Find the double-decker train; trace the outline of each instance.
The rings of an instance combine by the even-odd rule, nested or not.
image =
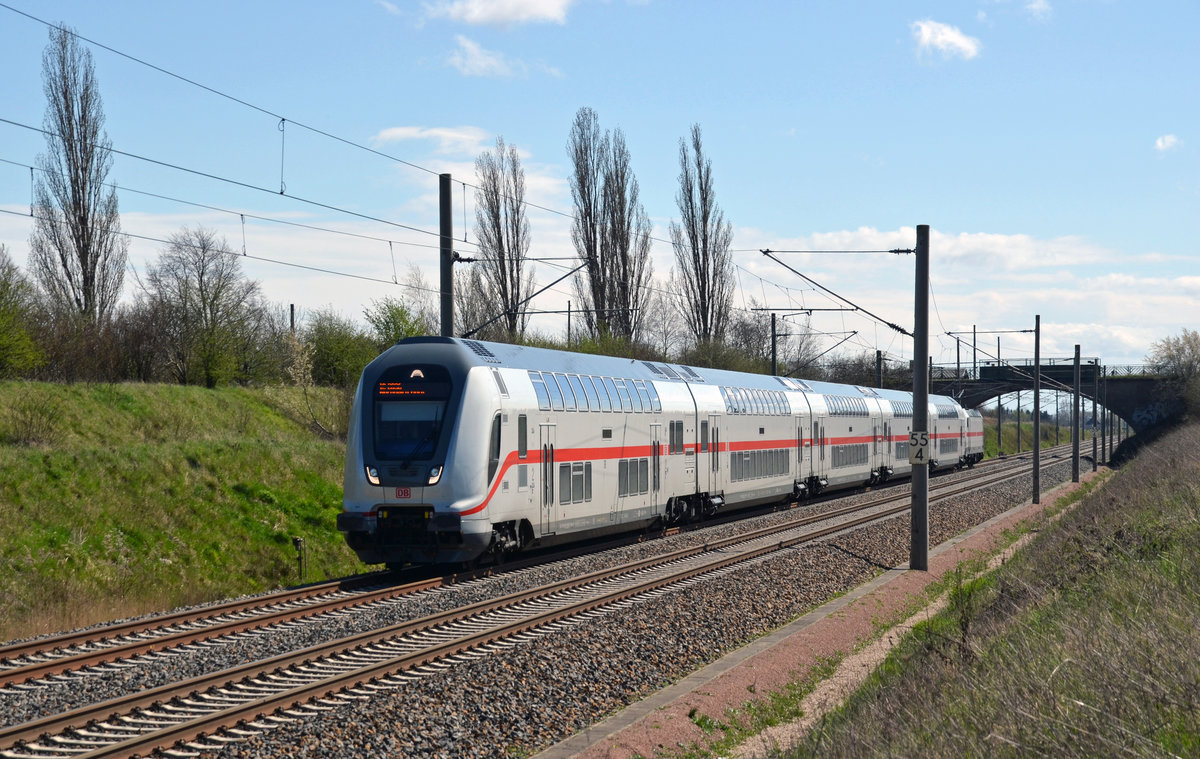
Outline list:
[[[336,525],[364,563],[469,563],[488,553],[498,557],[535,545],[544,546],[659,525],[667,526],[738,508],[814,495],[827,490],[867,486],[909,474],[908,449],[913,413],[928,413],[932,470],[972,465],[983,458],[982,417],[946,396],[930,395],[928,409],[914,409],[911,393],[444,337],[404,339],[375,359],[363,372],[353,405],[344,474],[344,508]]]

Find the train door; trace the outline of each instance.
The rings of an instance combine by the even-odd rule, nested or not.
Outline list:
[[[805,441],[805,425],[802,417],[798,416],[794,418],[796,434],[796,451],[794,455],[794,462],[795,480],[800,481],[806,479],[805,465],[807,457],[804,455]]]
[[[827,469],[826,463],[828,442],[826,438],[825,417],[814,417],[812,424],[812,432],[813,446],[810,458],[810,466],[813,476],[821,476]]]
[[[721,492],[720,477],[720,449],[719,414],[710,414],[707,422],[701,422],[701,464],[707,471],[707,475],[700,476],[699,482],[709,494],[715,494]],[[707,461],[702,457],[707,452]]]
[[[879,419],[872,419],[872,426],[871,461],[871,469],[872,473],[878,472],[882,467],[882,449],[880,442],[881,425]]]
[[[650,467],[651,471],[650,494],[651,509],[653,514],[658,514],[660,501],[659,494],[662,488],[664,475],[661,439],[661,423],[653,423],[650,431],[651,445],[651,458]]]
[[[541,535],[553,535],[556,531],[556,499],[557,495],[555,479],[556,468],[555,457],[556,425],[552,424],[540,424],[541,457]]]

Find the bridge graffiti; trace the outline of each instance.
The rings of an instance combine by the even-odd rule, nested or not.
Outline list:
[[[1149,405],[1138,407],[1132,414],[1131,421],[1136,429],[1147,429],[1167,420],[1176,415],[1178,404],[1159,401]]]

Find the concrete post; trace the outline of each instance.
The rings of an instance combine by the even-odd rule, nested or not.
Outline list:
[[[1041,386],[1040,365],[1040,315],[1035,315],[1035,344],[1034,359],[1035,369],[1034,373],[1033,434],[1034,440],[1033,444],[1032,503],[1040,504],[1040,412],[1041,408],[1040,393]]]
[[[451,177],[449,173],[439,174],[440,220],[440,302],[441,336],[446,337],[453,336],[453,236]]]
[[[1092,472],[1097,471],[1098,467],[1099,451],[1098,447],[1099,443],[1098,435],[1097,414],[1097,397],[1099,393],[1099,367],[1098,361],[1093,364],[1093,374],[1094,384],[1092,396],[1092,421],[1093,425],[1092,446]]]
[[[928,340],[929,246],[929,225],[917,225],[914,315],[914,367],[919,369],[914,372],[913,407],[913,431],[915,433],[928,433],[929,375],[925,369],[930,359]],[[911,520],[910,569],[928,570],[928,461],[913,465],[911,479]]]
[[[1080,367],[1080,345],[1075,345],[1074,359],[1072,423],[1072,482],[1078,483],[1080,479],[1079,469],[1081,420],[1080,419],[1080,386],[1081,382]]]

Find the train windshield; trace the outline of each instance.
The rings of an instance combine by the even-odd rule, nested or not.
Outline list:
[[[445,425],[446,411],[452,388],[448,372],[443,367],[423,365],[408,365],[389,368],[380,378],[374,391],[374,453],[378,460],[421,461],[432,459],[436,451]]]

